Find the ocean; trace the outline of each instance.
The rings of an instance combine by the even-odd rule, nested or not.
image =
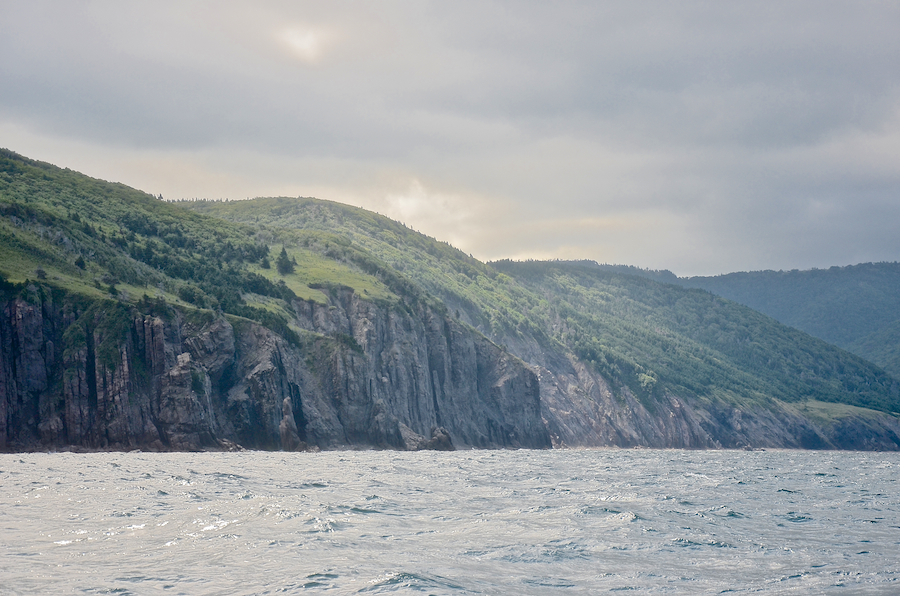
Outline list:
[[[598,450],[407,452],[392,451],[188,453],[0,454],[0,594],[599,594],[900,594],[900,453],[785,451]]]

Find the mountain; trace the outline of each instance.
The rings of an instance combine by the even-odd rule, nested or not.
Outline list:
[[[303,234],[303,248],[290,244],[296,272],[282,279],[267,261],[276,261],[284,241],[265,231],[199,215],[121,185],[110,184],[3,151],[0,160],[0,449],[14,450],[74,447],[92,449],[187,449],[243,447],[271,449],[371,447],[407,449],[466,447],[547,447],[551,443],[540,416],[538,379],[522,362],[450,316],[444,307],[372,256],[333,234]]]
[[[556,445],[635,445],[692,447],[734,446],[864,446],[873,432],[884,449],[895,444],[895,417],[870,414],[874,411],[897,412],[897,381],[863,360],[745,308],[702,291],[685,289],[594,263],[481,263],[443,242],[423,236],[398,223],[357,208],[313,199],[270,198],[244,202],[201,202],[187,204],[192,210],[226,220],[257,225],[273,234],[290,232],[301,239],[303,234],[337,230],[346,240],[374,255],[446,305],[455,316],[522,359],[539,374],[543,417]]]
[[[0,448],[7,450],[74,448],[92,449],[359,448],[561,447],[570,446],[900,448],[899,382],[871,363],[738,304],[702,291],[577,262],[484,263],[388,219],[360,209],[316,199],[261,198],[252,201],[167,203],[140,191],[94,179],[3,150],[0,154]]]
[[[717,276],[679,278],[678,283],[690,287],[702,288],[760,311],[782,322],[850,351],[879,365],[900,379],[900,263],[889,263],[868,263],[850,266],[808,270],[743,272]]]

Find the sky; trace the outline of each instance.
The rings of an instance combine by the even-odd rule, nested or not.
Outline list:
[[[34,1],[0,0],[0,147],[172,199],[313,196],[375,210],[483,259],[586,259],[698,275],[765,269],[805,269],[900,258],[900,3],[875,1],[643,2],[639,0],[574,2],[409,1],[347,2]]]

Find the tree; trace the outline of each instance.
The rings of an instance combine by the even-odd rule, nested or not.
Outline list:
[[[286,275],[294,272],[294,265],[288,256],[285,248],[283,244],[281,252],[276,260],[276,269],[280,275]]]

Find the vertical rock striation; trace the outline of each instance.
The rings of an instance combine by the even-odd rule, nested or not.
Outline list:
[[[499,335],[492,339],[509,346],[536,373],[540,387],[542,416],[554,447],[637,447],[699,449],[708,448],[776,448],[900,450],[900,419],[885,413],[849,407],[838,407],[839,413],[835,418],[810,415],[802,404],[791,404],[772,399],[766,401],[734,399],[734,403],[665,393],[660,396],[638,398],[628,386],[616,386],[559,345],[542,343],[521,333],[517,336]]]
[[[403,449],[441,449],[464,447],[550,447],[549,436],[541,420],[539,384],[535,374],[521,362],[474,331],[425,306],[412,309],[380,306],[360,299],[351,291],[339,291],[328,305],[297,301],[295,325],[303,331],[299,345],[292,345],[274,332],[250,321],[164,307],[161,312],[143,312],[115,302],[77,302],[56,304],[37,290],[32,300],[17,298],[1,304],[0,337],[0,450],[61,448],[189,450],[226,447],[234,443],[250,448],[292,450],[310,448],[369,447]]]
[[[93,301],[31,286],[22,295],[0,303],[0,451],[61,448],[182,450],[244,448],[283,450],[353,448],[430,449],[519,447],[530,448],[616,446],[627,447],[716,448],[768,447],[891,450],[900,449],[900,424],[895,416],[847,407],[841,416],[817,416],[814,408],[774,401],[736,404],[672,395],[639,398],[627,387],[618,387],[557,346],[547,347],[526,338],[495,338],[511,347],[507,351],[464,324],[427,305],[382,305],[364,300],[349,289],[334,291],[328,304],[295,301],[293,327],[301,332],[294,343],[249,320],[160,305],[145,310],[113,301]]]

